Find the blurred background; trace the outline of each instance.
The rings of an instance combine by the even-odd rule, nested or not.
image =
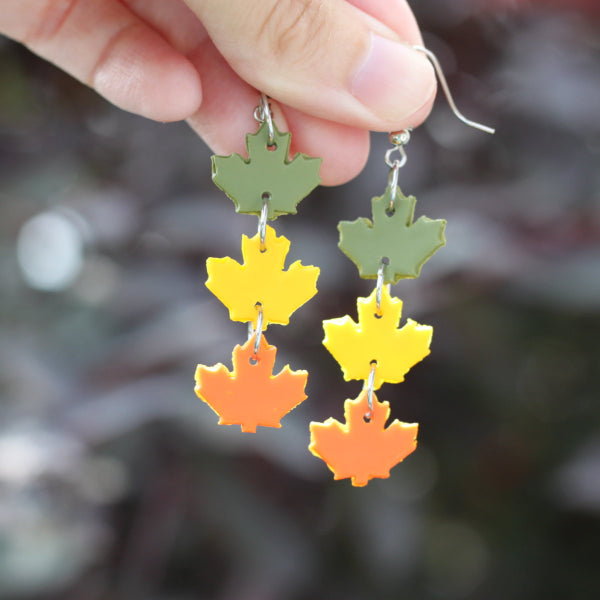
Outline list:
[[[343,400],[358,395],[360,382],[344,383],[338,366],[321,345],[321,319],[355,313],[355,300],[372,289],[337,248],[336,221],[370,215],[370,198],[385,191],[387,135],[374,135],[370,163],[358,179],[338,189],[320,188],[301,204],[298,216],[278,219],[276,228],[292,240],[290,259],[321,266],[320,293],[294,315],[289,326],[270,328],[269,341],[279,347],[278,365],[309,370],[308,400],[284,419],[282,429],[242,435],[237,427],[217,427],[217,416],[192,393],[195,364],[230,363],[231,350],[247,333],[204,286],[206,257],[240,256],[240,235],[256,232],[256,218],[234,214],[231,202],[211,184],[209,151],[184,124],[160,125],[119,111],[64,74],[8,40],[0,40],[0,600],[364,600],[379,599],[586,600],[600,597],[600,148],[600,6],[597,0],[531,1],[423,0],[411,3],[425,32],[425,43],[441,60],[458,104],[468,116],[498,128],[494,138],[468,128],[455,119],[441,95],[428,122],[413,133],[400,183],[404,192],[418,197],[417,213],[448,220],[447,245],[425,267],[419,280],[399,283],[393,291],[405,300],[404,315],[436,327],[430,356],[412,370],[404,384],[383,386],[380,398],[391,402],[393,418],[420,423],[419,448],[385,480],[374,480],[365,488],[352,488],[348,480],[334,482],[326,466],[307,451],[309,420],[343,419]]]

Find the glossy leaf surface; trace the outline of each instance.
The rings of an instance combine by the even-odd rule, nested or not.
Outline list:
[[[237,154],[212,157],[214,183],[233,200],[237,212],[260,215],[263,206],[265,194],[268,198],[268,219],[274,219],[281,214],[296,214],[298,203],[320,184],[319,170],[322,160],[298,153],[290,161],[289,152],[292,134],[279,132],[275,126],[275,146],[268,148],[268,127],[263,123],[256,133],[247,135],[246,142],[249,158],[245,158]]]
[[[377,361],[374,384],[376,390],[385,382],[394,383],[402,382],[406,373],[416,364],[428,355],[433,331],[431,326],[421,325],[409,318],[403,328],[398,328],[401,316],[402,303],[400,299],[391,297],[388,291],[384,286],[381,303],[381,312],[377,311],[376,290],[367,298],[359,298],[357,302],[359,320],[356,324],[350,316],[323,321],[325,336],[323,343],[342,368],[345,380],[360,379],[366,380],[369,376],[372,362]]]
[[[400,462],[416,449],[417,442],[418,424],[409,424],[394,420],[386,429],[386,424],[390,411],[388,402],[380,402],[373,395],[373,409],[371,419],[367,421],[365,417],[369,410],[366,390],[355,400],[346,400],[344,405],[345,425],[330,417],[325,423],[310,423],[311,439],[309,449],[313,454],[327,463],[336,480],[351,478],[353,486],[365,486],[371,478],[389,478],[391,468]]]
[[[277,237],[273,228],[266,226],[265,251],[261,251],[260,239],[258,234],[251,238],[242,236],[242,252],[244,263],[240,264],[232,258],[209,258],[207,262],[208,279],[206,285],[229,310],[231,320],[256,323],[258,311],[257,304],[261,304],[265,328],[270,323],[287,324],[291,314],[317,293],[316,284],[319,274],[319,268],[312,266],[304,266],[298,261],[294,262],[288,270],[284,270],[285,261],[291,243],[283,236]]]
[[[338,224],[340,235],[339,248],[357,265],[361,278],[376,278],[383,258],[387,258],[388,263],[384,269],[384,279],[386,283],[396,283],[402,278],[417,278],[423,265],[445,242],[444,232],[446,224],[445,220],[432,220],[426,217],[421,217],[413,223],[416,200],[414,196],[405,197],[398,187],[393,211],[389,212],[391,192],[388,188],[383,196],[372,198],[372,210],[373,220],[360,218],[352,222],[343,221]]]
[[[219,424],[228,425],[240,425],[243,432],[256,432],[257,426],[280,428],[280,419],[307,398],[304,391],[308,375],[307,371],[291,371],[288,364],[277,375],[273,375],[277,348],[269,345],[263,335],[258,353],[254,355],[254,336],[242,346],[236,346],[233,352],[233,370],[229,371],[222,363],[212,367],[198,365],[195,375],[196,386],[195,391],[198,397],[209,405],[220,417]]]

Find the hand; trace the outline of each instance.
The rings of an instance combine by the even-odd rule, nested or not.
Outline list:
[[[321,174],[324,184],[340,184],[354,177],[363,167],[369,151],[368,130],[391,131],[419,124],[429,113],[436,89],[434,74],[426,58],[409,46],[421,43],[420,33],[406,0],[185,0],[69,0],[0,0],[0,30],[87,84],[121,108],[162,122],[186,119],[217,154],[244,153],[245,133],[256,130],[252,115],[260,90],[273,98],[274,117],[279,129],[293,132],[293,150],[324,158]]]

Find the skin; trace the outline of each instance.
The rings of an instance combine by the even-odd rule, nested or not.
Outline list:
[[[410,46],[423,43],[414,17],[405,0],[188,0],[0,0],[0,32],[18,41],[94,89],[112,103],[128,111],[159,121],[186,120],[217,154],[244,153],[244,134],[257,128],[252,116],[260,89],[273,99],[273,113],[279,128],[293,132],[293,150],[324,158],[320,177],[327,186],[347,182],[362,170],[369,152],[369,130],[392,131],[420,124],[430,111],[436,89],[434,74],[427,60]],[[370,49],[380,48],[373,61],[368,61]],[[377,47],[372,40],[384,40]]]

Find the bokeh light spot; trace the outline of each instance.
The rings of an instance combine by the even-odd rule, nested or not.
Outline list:
[[[83,239],[75,224],[66,216],[54,211],[48,211],[37,215],[28,220],[22,227],[19,233],[17,243],[17,259],[23,276],[27,284],[34,289],[54,292],[66,289],[74,280],[82,268],[84,257]]]

